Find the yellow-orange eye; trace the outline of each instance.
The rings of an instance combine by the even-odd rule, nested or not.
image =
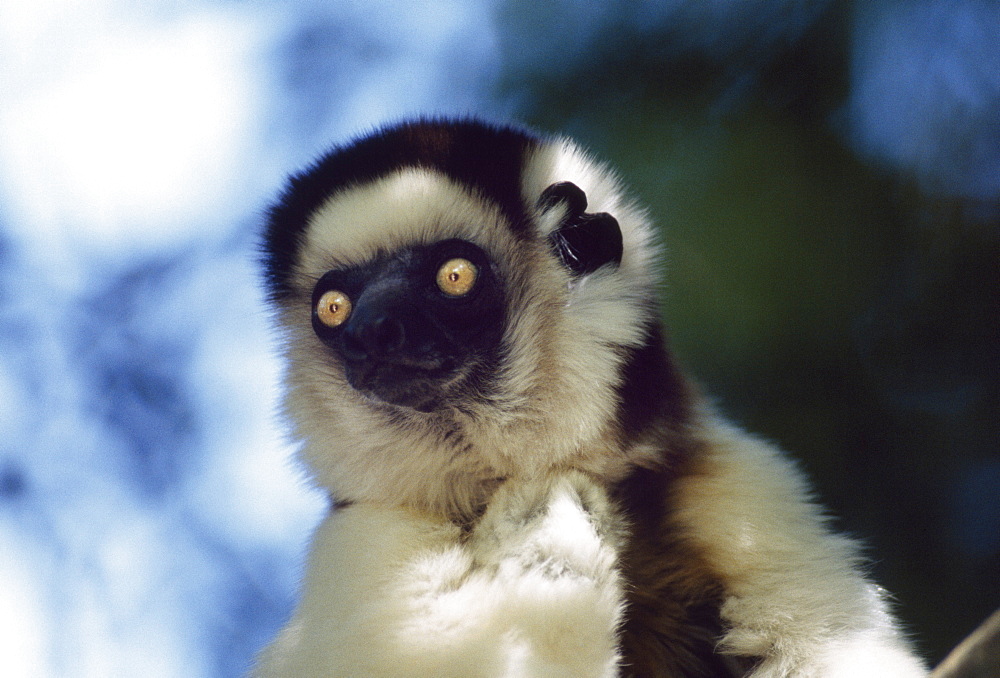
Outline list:
[[[449,260],[442,265],[438,271],[436,281],[440,290],[449,296],[456,297],[468,294],[474,286],[477,280],[477,268],[469,261],[462,258],[455,258]]]
[[[317,316],[322,323],[331,328],[339,326],[345,322],[350,315],[352,307],[349,297],[345,294],[336,290],[331,290],[324,293],[317,302],[316,311]]]

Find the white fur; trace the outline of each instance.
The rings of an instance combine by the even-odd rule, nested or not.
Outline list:
[[[866,580],[859,571],[860,558],[855,542],[829,531],[822,511],[810,500],[807,484],[793,464],[773,447],[710,414],[704,417],[701,437],[707,445],[702,467],[677,485],[678,521],[701,548],[710,565],[727,585],[721,618],[730,628],[719,647],[728,654],[763,657],[763,661],[752,674],[753,678],[814,677],[890,678],[927,675],[924,666],[916,659],[896,628],[881,590]]]
[[[467,541],[454,524],[428,514],[370,504],[352,506],[326,518],[315,536],[302,605],[256,671],[257,678],[322,678],[373,676],[416,678],[603,678],[617,675],[616,632],[621,613],[621,586],[616,567],[612,511],[598,489],[577,473],[554,480],[501,488],[484,518]]]
[[[403,246],[430,242],[459,236],[491,249],[504,246],[505,239],[498,210],[476,197],[444,175],[427,169],[407,168],[392,173],[373,182],[340,191],[328,200],[311,216],[306,233],[307,239],[297,266],[297,282],[310,288],[321,275],[332,268],[365,262],[381,251],[391,251]]]

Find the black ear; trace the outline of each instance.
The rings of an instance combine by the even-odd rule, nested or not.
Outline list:
[[[571,182],[560,182],[548,186],[539,198],[538,205],[545,211],[563,202],[566,206],[566,213],[559,227],[550,234],[550,243],[564,265],[577,275],[583,275],[594,271],[608,264],[620,265],[623,249],[622,234],[617,220],[608,213],[586,213],[587,199],[584,191]]]
[[[592,272],[607,264],[620,265],[623,252],[623,244],[621,231],[617,220],[608,213],[584,214],[578,223],[565,226],[552,233],[550,237],[552,244],[563,263],[575,273],[580,275]]]
[[[560,203],[565,203],[567,207],[567,218],[578,216],[584,213],[588,203],[586,196],[583,190],[571,182],[558,182],[547,187],[542,193],[538,200],[538,207],[544,211],[548,210]]]

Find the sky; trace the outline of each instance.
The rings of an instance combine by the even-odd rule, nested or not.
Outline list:
[[[280,366],[260,288],[254,247],[263,212],[286,176],[329,146],[387,121],[419,113],[480,113],[495,118],[516,114],[517,99],[498,99],[492,88],[505,66],[529,69],[547,61],[552,42],[528,39],[515,55],[501,53],[502,14],[493,0],[294,2],[10,0],[0,5],[0,673],[7,677],[237,676],[291,611],[303,544],[326,504],[289,461],[295,446],[284,438],[276,410]],[[995,46],[1000,9],[990,2],[877,2],[854,13],[850,94],[835,129],[872,162],[918,178],[928,190],[989,203],[1000,195],[1000,50]],[[669,21],[686,28],[696,48],[724,55],[747,15],[759,16],[760,2],[707,2],[698,13],[686,2],[666,2],[659,13],[629,15],[634,29]],[[817,3],[771,3],[774,42],[809,23]],[[608,17],[584,2],[569,16],[575,43],[586,46]]]

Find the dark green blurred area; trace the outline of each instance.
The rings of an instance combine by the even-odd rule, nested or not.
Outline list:
[[[848,36],[844,6],[836,4],[800,37],[767,56],[748,54],[744,65],[662,46],[672,36],[609,30],[587,48],[588,60],[541,64],[531,73],[509,70],[501,93],[515,101],[523,120],[541,129],[567,133],[616,167],[661,228],[669,256],[664,289],[665,314],[676,354],[737,421],[779,443],[801,462],[839,527],[862,538],[870,548],[873,576],[896,596],[899,615],[933,664],[1000,604],[1000,237],[996,207],[925,195],[907,180],[881,172],[856,156],[837,133],[837,115],[846,93]],[[510,32],[500,39],[509,55],[523,48],[514,38],[557,29],[558,16],[528,18],[523,3],[511,2],[506,9]]]

